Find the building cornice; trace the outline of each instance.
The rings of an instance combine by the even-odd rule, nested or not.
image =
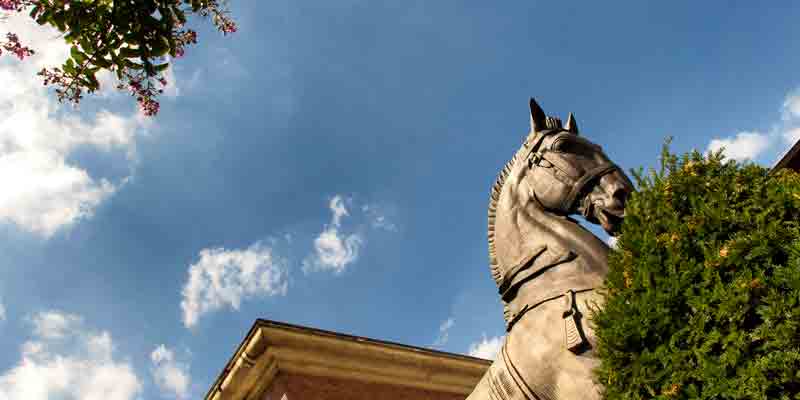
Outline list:
[[[388,384],[427,390],[468,395],[492,362],[482,359],[316,329],[258,319],[206,396],[206,400],[239,400],[259,398],[279,372]]]

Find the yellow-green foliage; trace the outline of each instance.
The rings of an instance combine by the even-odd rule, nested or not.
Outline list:
[[[634,173],[639,188],[626,206],[626,216],[616,250],[610,255],[604,309],[595,311],[601,365],[596,372],[597,378],[605,387],[604,396],[611,399],[800,399],[800,174],[787,170],[772,173],[760,166],[726,161],[720,153],[704,156],[696,152],[677,157],[664,147],[661,172]]]

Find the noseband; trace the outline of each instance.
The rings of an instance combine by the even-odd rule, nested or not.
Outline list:
[[[566,131],[562,129],[550,129],[536,132],[536,136],[530,141],[530,150],[526,156],[530,170],[541,166],[545,162],[561,173],[556,175],[552,168],[544,168],[552,177],[569,186],[570,190],[554,211],[558,211],[568,215],[572,211],[579,195],[590,181],[621,169],[615,164],[609,161],[604,161],[589,170],[584,172],[578,178],[573,178],[574,174],[569,173],[570,170],[575,171],[572,167],[559,158],[551,155],[552,149],[548,148],[544,149],[541,148],[542,143],[546,137]]]

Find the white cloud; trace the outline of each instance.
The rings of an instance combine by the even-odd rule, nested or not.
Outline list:
[[[468,353],[471,356],[485,359],[494,360],[496,356],[499,352],[504,342],[505,338],[504,336],[499,336],[488,338],[484,335],[481,341],[474,343],[469,346]]]
[[[332,271],[336,274],[342,273],[348,265],[357,261],[360,247],[365,243],[363,237],[356,233],[344,234],[339,231],[343,217],[348,216],[348,211],[341,196],[337,195],[330,200],[329,207],[332,213],[331,223],[327,225],[314,241],[314,253],[306,258],[303,262],[303,272],[308,273],[315,271]]]
[[[797,142],[800,141],[800,127],[796,127],[788,129],[783,133],[784,139],[785,141],[791,145],[792,145]]]
[[[454,318],[450,317],[441,324],[439,328],[439,333],[436,339],[433,343],[433,346],[442,346],[446,344],[449,340],[449,330],[453,327],[455,322]]]
[[[36,50],[36,55],[21,61],[6,56],[0,57],[0,116],[0,180],[4,185],[0,198],[0,222],[11,223],[26,231],[48,238],[60,229],[92,215],[95,208],[117,190],[120,184],[94,178],[81,166],[68,161],[73,151],[80,147],[89,147],[99,151],[121,150],[127,153],[129,163],[134,152],[135,135],[140,123],[135,113],[125,116],[102,110],[92,118],[79,118],[76,110],[63,110],[35,73],[42,68],[61,65],[68,53],[68,48],[55,30],[37,24],[23,13],[9,16],[3,27],[18,34],[22,42]]]
[[[384,208],[374,204],[366,204],[362,206],[362,210],[369,220],[371,226],[376,229],[381,229],[393,232],[397,232],[397,226],[387,218]]]
[[[184,363],[177,362],[173,351],[161,343],[151,354],[151,361],[153,365],[152,373],[154,381],[164,395],[173,398],[184,399],[188,397],[190,378],[188,371],[189,367]]]
[[[778,159],[792,146],[800,140],[800,88],[786,95],[780,110],[781,120],[777,121],[766,131],[749,131],[741,132],[733,136],[712,139],[708,146],[707,151],[715,151],[723,147],[727,148],[724,153],[727,157],[738,161],[751,160],[756,160],[761,156],[769,152],[774,155],[777,153]]]
[[[800,89],[797,89],[787,95],[782,106],[782,122],[776,130],[780,133],[784,143],[782,151],[780,151],[773,165],[789,151],[796,142],[800,141]]]
[[[6,309],[3,303],[1,301],[0,304],[0,322],[5,321],[6,319]]]
[[[31,320],[33,327],[33,333],[37,336],[46,339],[59,339],[64,337],[74,331],[82,322],[79,316],[72,314],[66,314],[59,311],[46,311],[36,314]]]
[[[783,106],[783,119],[785,120],[800,119],[800,89],[788,94],[784,101]]]
[[[740,161],[749,160],[753,160],[767,150],[771,144],[771,138],[766,134],[758,132],[740,132],[733,137],[718,139],[713,139],[708,146],[708,151],[716,151],[724,147],[724,155],[728,158]]]
[[[324,230],[314,241],[315,254],[304,261],[304,271],[309,272],[316,270],[330,270],[337,274],[343,272],[349,264],[354,263],[358,258],[360,246],[363,244],[363,239],[357,234],[341,235],[336,227],[329,227]]]
[[[257,243],[244,250],[227,250],[223,248],[208,248],[200,251],[198,262],[189,266],[188,279],[182,291],[183,299],[181,303],[184,324],[187,328],[195,326],[201,315],[228,306],[235,310],[239,309],[241,300],[259,296],[285,295],[288,289],[287,276],[287,261],[275,255],[270,247]]]
[[[77,400],[133,400],[140,394],[142,386],[130,363],[114,359],[113,340],[108,332],[98,332],[85,328],[80,317],[55,311],[49,311],[32,317],[34,328],[32,339],[24,343],[21,348],[21,358],[17,364],[0,375],[0,400],[44,400],[48,399]],[[59,335],[40,335],[40,330],[46,326],[58,326]]]
[[[794,145],[796,142],[800,141],[800,88],[788,94],[783,102],[782,113],[783,121],[782,134],[784,141],[790,146]]]
[[[338,194],[331,199],[329,203],[329,207],[333,215],[332,218],[332,225],[337,227],[340,226],[342,217],[350,215],[345,206],[342,198]]]
[[[164,72],[164,77],[168,84],[164,88],[164,95],[173,98],[178,97],[181,93],[180,89],[175,72],[173,68],[174,60],[170,59],[169,61],[169,65]]]

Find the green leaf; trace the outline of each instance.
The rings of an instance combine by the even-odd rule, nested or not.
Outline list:
[[[113,64],[112,61],[110,61],[102,57],[96,57],[93,62],[96,66],[101,67],[99,68],[107,69],[111,68]]]
[[[86,37],[81,37],[79,40],[79,44],[80,44],[82,49],[86,52],[93,53],[95,52],[95,47],[93,44],[93,42]]]
[[[124,60],[124,65],[125,67],[137,70],[141,70],[145,67],[143,65],[129,60],[127,59]]]
[[[165,40],[156,43],[151,49],[151,53],[153,57],[161,57],[167,54],[167,53],[169,49],[169,43]]]
[[[84,74],[85,79],[87,80],[90,85],[89,86],[92,90],[96,90],[99,89],[99,82],[96,77],[95,73],[91,73],[87,71],[88,72]]]
[[[140,56],[140,50],[138,49],[132,49],[128,47],[124,47],[119,50],[119,55],[124,58],[139,58]]]
[[[74,76],[76,73],[76,69],[74,61],[71,59],[67,59],[63,66],[64,72],[68,74],[69,75]]]
[[[41,5],[38,4],[33,7],[32,8],[29,14],[30,17],[36,19],[41,10]]]
[[[36,21],[39,25],[43,25],[49,23],[52,15],[52,13],[50,10],[46,10],[40,14],[36,19]]]
[[[124,39],[126,43],[133,45],[137,45],[137,47],[141,43],[139,38],[135,33],[131,32],[124,35]]]
[[[169,66],[169,63],[165,63],[163,64],[153,65],[154,70],[157,72],[162,72],[166,70]]]
[[[181,25],[185,24],[187,21],[186,17],[184,12],[177,7],[176,6],[173,10],[177,18]]]
[[[66,29],[66,23],[65,25],[66,20],[65,13],[63,12],[58,12],[54,14],[53,14],[49,21],[51,25],[55,26],[58,30],[64,32]]]
[[[77,46],[72,46],[70,52],[70,56],[74,59],[76,63],[80,64],[84,64],[83,63],[87,58],[86,54],[80,51]]]

